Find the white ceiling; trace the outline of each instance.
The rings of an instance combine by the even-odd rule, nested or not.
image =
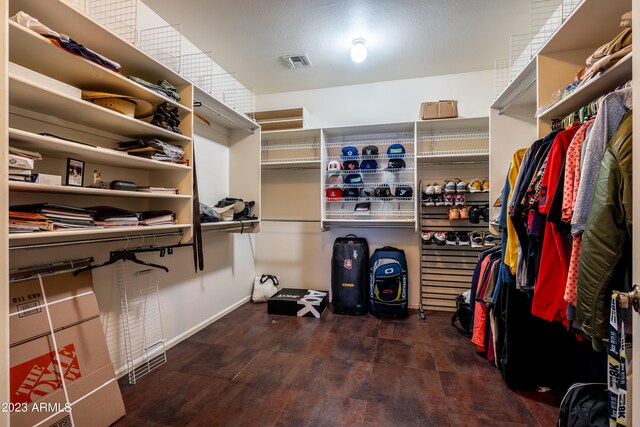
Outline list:
[[[529,32],[529,0],[225,0],[142,0],[170,24],[180,24],[183,35],[204,52],[212,52],[213,59],[228,72],[236,72],[240,82],[261,94],[374,82],[491,69],[496,59],[508,58],[509,52],[509,35]],[[369,56],[363,64],[355,64],[350,60],[349,51],[353,38],[366,38]],[[289,69],[280,59],[282,55],[307,53],[313,65],[307,69]]]

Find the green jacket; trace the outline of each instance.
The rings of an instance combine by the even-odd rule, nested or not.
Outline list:
[[[608,338],[610,299],[612,290],[622,290],[627,284],[625,278],[631,268],[632,204],[632,112],[628,111],[625,115],[620,125],[608,143],[597,178],[583,239],[578,278],[577,317],[586,333],[593,338],[593,347],[598,350],[602,349],[602,340]]]

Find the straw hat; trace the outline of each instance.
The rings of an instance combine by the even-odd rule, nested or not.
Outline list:
[[[81,95],[82,99],[90,101],[97,105],[117,112],[133,118],[140,118],[152,115],[155,111],[154,105],[142,99],[124,95],[93,91],[87,91],[83,90]]]

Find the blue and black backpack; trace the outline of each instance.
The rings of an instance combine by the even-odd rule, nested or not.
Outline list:
[[[402,317],[408,315],[408,277],[406,257],[403,250],[387,246],[382,248],[376,249],[370,259],[370,307],[371,313],[377,315]]]

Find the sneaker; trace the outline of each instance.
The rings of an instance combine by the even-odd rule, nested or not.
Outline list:
[[[494,236],[490,233],[486,232],[488,233],[484,233],[483,239],[484,245],[485,246],[493,246],[496,244]]]
[[[469,246],[469,233],[465,231],[459,231],[461,232],[457,232],[457,241],[458,245],[463,246]]]
[[[444,192],[447,194],[454,194],[456,191],[456,183],[453,181],[444,181]]]
[[[489,222],[489,210],[488,205],[484,205],[479,208],[480,212],[480,218],[485,222]]]
[[[447,232],[446,235],[446,245],[457,245],[457,236],[455,232]]]
[[[448,216],[449,220],[459,220],[460,218],[460,214],[458,209],[454,207],[452,207],[448,212]]]
[[[426,231],[421,233],[421,239],[423,243],[428,245],[432,244],[432,240],[433,236],[431,232],[428,232]]]
[[[434,205],[437,206],[445,206],[445,201],[444,196],[440,195],[436,196],[434,196]]]
[[[427,196],[423,198],[423,206],[427,207],[431,207],[435,206],[435,202],[434,201],[435,197],[429,196]]]
[[[435,194],[435,190],[433,185],[429,184],[427,184],[425,188],[424,194],[429,195],[433,195]]]
[[[453,206],[454,204],[455,196],[452,194],[445,194],[444,197],[444,202],[445,206]]]
[[[475,193],[482,192],[482,184],[480,180],[476,179],[475,179],[467,185],[468,191],[472,193]]]
[[[468,208],[468,210],[469,222],[473,224],[479,224],[480,220],[480,211],[479,207],[475,206],[472,206]]]
[[[433,185],[434,189],[434,194],[438,195],[442,194],[442,188],[438,183],[434,183]]]
[[[465,196],[462,194],[458,194],[455,196],[454,203],[457,206],[463,206],[465,203]]]
[[[459,193],[466,193],[467,191],[467,183],[461,180],[457,179],[456,180],[456,192]]]
[[[469,211],[467,207],[466,206],[462,206],[464,207],[459,208],[459,215],[461,220],[468,220],[469,218]]]
[[[446,239],[446,234],[443,232],[437,232],[435,233],[434,233],[432,238],[434,243],[437,245],[445,245]]]
[[[480,231],[472,231],[469,236],[470,237],[471,247],[475,248],[479,248],[484,246],[484,237],[482,232]]]
[[[484,192],[488,192],[490,189],[490,183],[488,179],[486,179],[482,181],[482,191]]]

